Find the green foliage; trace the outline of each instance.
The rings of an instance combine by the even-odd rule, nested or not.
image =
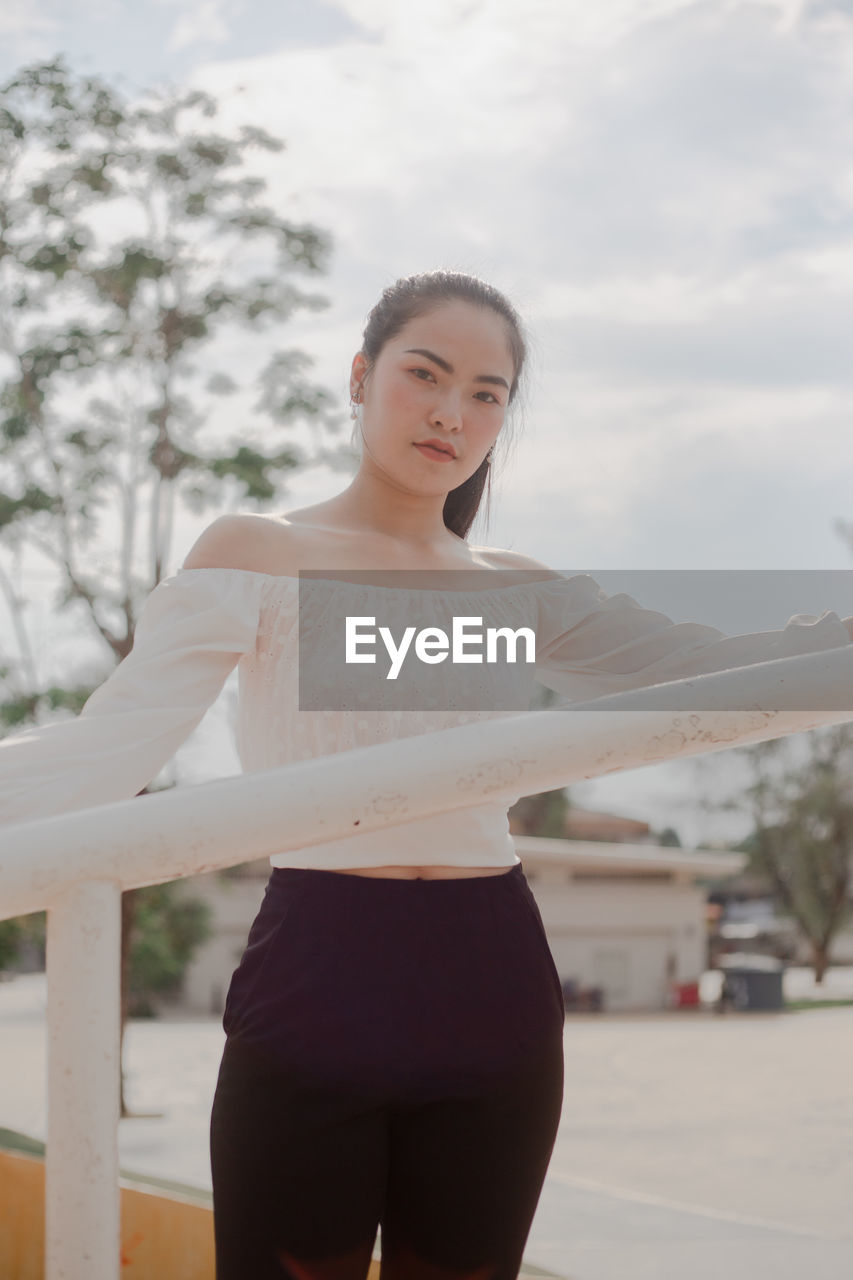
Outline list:
[[[330,394],[309,379],[310,358],[290,347],[283,329],[300,312],[329,306],[309,285],[326,270],[332,247],[329,235],[309,222],[291,221],[273,205],[255,161],[284,150],[284,142],[257,128],[220,129],[216,99],[202,92],[159,88],[131,99],[100,77],[75,73],[61,57],[21,68],[0,87],[0,526],[4,554],[35,546],[58,570],[57,613],[73,607],[119,662],[131,649],[140,606],[161,579],[177,511],[277,503],[294,468],[341,456],[325,442],[311,452],[292,438],[297,427],[335,437],[345,424]],[[209,926],[206,908],[170,885],[134,891],[137,918],[129,930],[131,1007],[138,1012],[153,1008],[154,997],[173,989]],[[21,663],[0,662],[0,733],[18,730],[44,712],[78,714],[94,685],[65,672],[54,682],[38,677],[12,575],[0,566],[21,649]],[[99,555],[91,547],[107,513],[122,540]],[[16,923],[1,933],[7,953],[15,947]],[[211,433],[223,407],[230,410],[225,432]]]
[[[133,1016],[152,1016],[156,1010],[157,997],[174,994],[178,989],[187,967],[199,946],[210,937],[212,913],[208,903],[188,894],[178,881],[131,891],[134,911],[129,943],[128,1012]],[[46,912],[41,912],[0,922],[0,972],[15,967],[25,942],[44,958],[46,931]]]
[[[14,968],[20,960],[22,949],[27,945],[43,960],[45,952],[46,930],[46,913],[42,911],[28,915],[0,921],[0,971]]]
[[[217,128],[218,102],[206,92],[156,87],[133,101],[101,77],[78,74],[60,57],[21,68],[0,87],[0,297],[4,341],[0,356],[0,534],[9,549],[31,541],[58,566],[63,583],[57,609],[80,603],[118,661],[130,650],[138,604],[158,582],[176,509],[266,508],[280,500],[287,475],[299,466],[342,461],[342,450],[321,440],[311,452],[292,433],[304,427],[335,437],[345,425],[332,394],[310,379],[310,357],[279,342],[285,325],[303,310],[322,310],[329,300],[304,286],[326,270],[332,247],[330,236],[312,223],[289,220],[267,199],[267,181],[253,167],[258,157],[284,150],[284,142],[255,127]],[[15,727],[64,700],[42,690],[16,687],[16,672],[7,664],[0,673],[0,726]],[[129,539],[108,567],[85,552],[107,510]],[[228,359],[241,329],[257,336],[253,358]],[[215,440],[203,434],[228,401],[232,397],[228,429]],[[151,493],[148,530],[138,509],[140,492]],[[146,559],[149,579],[132,578],[126,566]]]
[[[818,980],[823,972],[835,934],[853,918],[853,727],[845,723],[811,731],[801,737],[809,752],[808,760],[789,764],[792,748],[787,739],[778,739],[741,749],[752,765],[754,780],[744,793],[753,811],[754,829],[739,847],[749,854],[749,869],[765,878],[782,910],[793,920],[814,951]]]
[[[675,829],[671,827],[665,827],[658,837],[659,843],[662,847],[682,847],[680,837]]]
[[[74,715],[79,714],[95,687],[87,683],[80,685],[61,686],[53,684],[47,686],[37,693],[8,694],[0,704],[0,727],[10,733],[21,730],[34,720],[39,708],[50,712],[66,711]],[[9,677],[8,668],[0,667],[0,682]]]
[[[188,358],[226,326],[268,327],[289,319],[298,308],[325,308],[326,298],[300,290],[291,277],[324,271],[331,248],[330,237],[309,223],[293,224],[261,200],[267,185],[258,175],[242,172],[253,150],[279,151],[284,145],[261,130],[243,127],[234,137],[212,132],[206,123],[219,109],[206,93],[152,90],[141,105],[130,106],[114,88],[96,77],[75,76],[61,58],[19,70],[1,89],[5,108],[0,118],[0,252],[19,314],[13,335],[14,367],[4,386],[23,417],[10,413],[5,438],[20,439],[23,423],[32,431],[57,413],[66,387],[59,375],[97,366],[113,381],[141,371],[139,413],[149,421],[159,407],[162,427],[173,432],[190,422],[179,410],[175,385],[190,384],[197,415],[206,394]],[[334,431],[341,428],[328,400],[299,395],[306,413]],[[105,209],[111,205],[134,234],[109,238],[103,231]],[[279,470],[292,465],[280,451],[270,458]],[[90,319],[84,327],[73,321],[83,310]]]
[[[157,996],[173,994],[178,988],[187,966],[199,946],[211,935],[211,909],[205,901],[187,896],[178,883],[171,882],[133,891],[135,900],[134,918],[130,941],[130,963],[128,979],[128,1005],[131,1016],[150,1016],[154,1015]]]
[[[0,973],[12,966],[18,957],[22,934],[20,919],[13,919],[0,921]]]

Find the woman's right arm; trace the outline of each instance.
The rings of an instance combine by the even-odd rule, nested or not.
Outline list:
[[[135,796],[152,780],[199,723],[241,656],[255,647],[264,574],[213,566],[201,568],[185,567],[159,583],[147,597],[136,626],[132,649],[74,718],[24,730],[0,740],[0,827]],[[200,539],[193,550],[202,555],[205,547]]]

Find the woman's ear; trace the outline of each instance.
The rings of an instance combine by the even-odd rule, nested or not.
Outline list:
[[[359,351],[354,357],[352,362],[350,380],[350,395],[353,400],[363,387],[363,383],[367,370],[367,361],[363,352]]]

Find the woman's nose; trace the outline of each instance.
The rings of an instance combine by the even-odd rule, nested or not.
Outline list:
[[[460,394],[448,394],[441,398],[435,406],[432,417],[434,421],[446,427],[461,426],[462,419],[461,398]]]

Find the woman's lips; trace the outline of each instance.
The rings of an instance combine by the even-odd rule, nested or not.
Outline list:
[[[415,446],[426,456],[438,461],[449,461],[453,460],[452,455],[428,445],[415,444]]]

